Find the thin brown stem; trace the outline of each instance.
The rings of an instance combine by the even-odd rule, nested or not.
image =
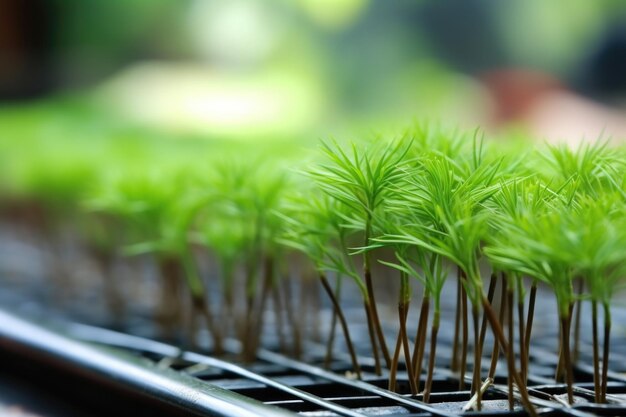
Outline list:
[[[380,321],[374,296],[374,292],[371,273],[371,271],[368,267],[365,272],[365,279],[369,302],[372,324],[380,345],[381,351],[387,367],[388,369],[391,364],[391,357],[389,353]]]
[[[479,412],[481,409],[481,404],[482,394],[480,389],[481,387],[481,368],[482,346],[480,343],[480,336],[479,327],[480,313],[478,305],[472,305],[472,314],[474,333],[474,352],[473,375],[473,380],[471,390],[472,394],[477,393],[476,407]]]
[[[569,342],[570,340],[570,334],[571,314],[565,317],[561,317],[561,336],[562,340],[561,342],[563,354],[563,358],[566,378],[567,390],[567,395],[569,404],[573,404],[574,399],[573,396],[573,371],[571,359]]]
[[[328,370],[333,359],[333,350],[336,331],[337,321],[337,313],[334,308],[333,310],[330,329],[326,348],[326,352],[324,362],[324,367]],[[336,298],[340,300],[342,276],[338,274],[337,278],[334,293]]]
[[[179,260],[173,257],[164,257],[159,260],[159,268],[162,280],[161,302],[159,304],[159,310],[156,315],[159,324],[163,332],[165,338],[173,338],[177,327],[177,323],[180,323],[182,315],[182,288],[184,280],[182,276],[182,268]]]
[[[457,291],[456,293],[457,297],[456,301],[455,318],[455,323],[453,343],[453,348],[450,369],[454,372],[458,371],[459,365],[459,359],[458,355],[459,345],[460,332],[461,314],[461,300],[462,284],[460,278],[460,273],[458,268],[457,271]]]
[[[406,324],[409,308],[409,303],[405,302],[400,308],[402,311],[402,319],[400,323],[400,334],[404,348],[405,364],[408,379],[412,395],[416,395],[418,392],[418,385],[416,385],[415,378],[411,364],[410,347],[407,333]]]
[[[526,322],[525,334],[524,338],[525,342],[526,362],[529,365],[530,347],[530,343],[533,323],[534,317],[535,304],[537,291],[537,283],[534,279],[531,286],[529,298],[529,303]],[[526,382],[528,374],[523,377]],[[528,365],[526,371],[528,373]]]
[[[198,347],[197,338],[196,338],[198,326],[197,327],[198,317],[202,313],[198,311],[194,303],[191,303],[191,307],[187,313],[189,314],[184,314],[186,323],[186,333],[181,340],[179,348],[180,347],[181,351],[188,349],[197,349]]]
[[[298,328],[302,329],[303,332],[306,332],[306,337],[309,338],[310,336],[307,331],[309,323],[309,314],[311,310],[310,303],[310,299],[308,287],[309,279],[313,277],[307,275],[304,280],[297,285],[295,289],[297,294],[297,298],[296,305],[294,311],[303,312],[300,314],[296,314],[296,320]]]
[[[204,316],[210,331],[213,337],[213,352],[215,355],[219,355],[223,354],[224,350],[223,345],[223,336],[220,328],[216,324],[210,307],[203,298],[203,302],[201,308],[201,312],[203,316]]]
[[[460,363],[459,391],[465,389],[465,377],[467,364],[468,336],[468,320],[467,299],[467,295],[464,286],[462,288],[461,298],[462,314],[461,312],[462,326],[462,343]]]
[[[514,359],[515,355],[514,350],[514,328],[513,309],[514,295],[513,288],[507,288],[507,315],[508,337],[509,343],[506,351],[508,370],[509,374],[508,379],[508,387],[509,393],[508,397],[509,403],[509,409],[513,411],[514,405],[513,389],[514,371]]]
[[[320,274],[320,280],[325,291],[329,297],[335,310],[343,331],[346,343],[351,359],[354,371],[359,379],[361,379],[361,372],[356,355],[355,349],[351,339],[349,329],[344,315],[340,305],[329,283],[324,274]]]
[[[555,380],[559,382],[564,382],[566,378],[566,365],[564,357],[564,346],[562,336],[559,339],[559,351],[557,367],[555,373]],[[574,304],[570,302],[569,311],[569,317],[573,317],[572,316]],[[568,351],[569,349],[569,339],[568,341]],[[559,331],[563,330],[560,326]]]
[[[602,375],[601,396],[601,400],[604,404],[606,402],[606,398],[608,385],[608,368],[609,364],[610,342],[611,320],[610,307],[608,304],[604,304],[604,317],[605,321],[604,326],[603,354],[602,365]]]
[[[192,304],[205,319],[208,328],[213,338],[213,353],[219,355],[223,353],[223,337],[221,332],[221,328],[217,323],[212,310],[212,306],[208,303],[206,296],[208,292],[205,284],[200,278],[196,269],[191,251],[187,251],[180,256],[179,263],[192,299]]]
[[[601,403],[602,399],[600,375],[599,351],[598,318],[598,310],[597,301],[592,300],[592,334],[593,356],[594,380],[594,398],[596,403]]]
[[[487,298],[490,304],[492,302],[494,297],[497,280],[497,276],[495,274],[491,274],[490,279]],[[480,332],[480,345],[483,346],[485,340],[487,327],[487,318],[483,315]]]
[[[524,312],[525,310],[524,301],[522,293],[518,292],[518,297],[519,297],[517,305],[518,315],[518,328],[519,332],[518,335],[520,362],[520,371],[523,379],[526,380],[526,376],[528,372],[528,358],[526,350],[525,335],[525,328],[524,324],[525,316]]]
[[[419,380],[421,376],[426,340],[426,336],[429,312],[430,298],[427,292],[425,290],[422,300],[416,337],[412,360],[413,373],[415,380],[415,384],[419,389]]]
[[[321,304],[319,288],[314,282],[310,279],[307,291],[310,302],[311,314],[309,315],[311,319],[311,336],[314,341],[321,343],[322,339],[321,328],[322,328],[320,314],[321,310]]]
[[[256,357],[256,352],[261,343],[261,338],[263,334],[264,320],[264,314],[273,283],[274,267],[274,259],[268,256],[264,261],[263,270],[264,268],[261,293],[256,306],[256,311],[252,313],[248,320],[249,328],[248,343],[244,344],[244,361],[249,362],[254,361]],[[254,302],[250,310],[253,311],[254,307]]]
[[[492,352],[491,362],[488,377],[494,380],[498,361],[499,357],[500,349],[499,340],[496,338],[494,338],[494,344]],[[502,277],[500,292],[500,307],[498,317],[498,322],[503,323],[506,310],[506,281],[504,277]],[[483,317],[487,317],[486,313]]]
[[[435,310],[434,316],[433,323],[431,327],[431,334],[430,347],[427,376],[424,388],[423,397],[423,402],[428,403],[432,389],[436,352],[438,331],[439,329],[439,312]]]
[[[401,348],[403,343],[400,331],[398,331],[394,352],[392,359],[391,366],[389,370],[388,390],[394,392],[396,391],[396,387],[397,373],[399,359]]]
[[[284,326],[283,313],[284,309],[282,303],[281,293],[278,285],[273,285],[272,290],[272,297],[274,309],[276,330],[278,336],[279,346],[280,351],[284,354],[287,353],[287,344],[284,332]]]
[[[574,345],[572,357],[573,363],[574,365],[578,362],[580,346],[579,347],[580,341],[581,311],[583,306],[582,299],[580,299],[584,289],[584,281],[579,278],[577,287],[576,292],[579,298],[576,302],[576,310],[574,320]]]
[[[563,354],[564,356],[563,349],[562,338],[559,338],[559,349],[557,365],[555,372],[555,381],[559,382],[563,382],[564,380],[564,361]]]
[[[380,361],[377,342],[375,332],[372,321],[371,312],[370,302],[366,299],[364,302],[364,308],[366,313],[368,332],[372,349],[372,353],[375,363],[375,371],[376,375],[382,375],[382,371]]]
[[[508,344],[501,327],[492,308],[487,299],[483,296],[482,304],[484,312],[487,316],[495,336],[501,345],[504,351],[508,351]],[[511,361],[512,374],[519,391],[523,405],[531,417],[539,417],[533,405],[530,400],[526,386],[524,382],[517,373],[515,369],[514,361]]]
[[[389,391],[396,391],[396,378],[401,347],[403,347],[403,351],[405,358],[405,362],[410,388],[413,395],[417,394],[417,390],[411,364],[410,348],[406,328],[406,321],[408,316],[409,306],[409,302],[400,302],[398,305],[399,329],[394,354],[392,358],[392,365],[390,370],[389,383]]]
[[[328,370],[333,360],[333,350],[336,331],[337,321],[337,317],[334,312],[331,320],[331,324],[329,332],[328,341],[326,347],[326,351],[324,359],[324,368]]]
[[[386,366],[389,370],[391,363],[391,357],[389,353],[384,335],[379,317],[375,297],[371,269],[371,251],[366,251],[363,255],[364,264],[363,265],[363,269],[370,312],[370,320],[378,340]],[[371,214],[368,212],[366,223],[364,241],[365,246],[369,245],[369,239],[371,234],[372,220]]]
[[[224,335],[229,336],[229,331],[236,327],[234,299],[233,295],[232,288],[225,286],[224,289],[224,307],[225,316],[222,321],[222,331]]]
[[[328,282],[324,274],[320,274],[320,280],[324,289],[334,308],[337,313],[337,317],[341,326],[348,350],[354,371],[359,379],[361,379],[361,368],[356,357],[356,352],[352,343],[352,339],[350,336],[350,330],[349,328],[338,300]]]
[[[250,351],[253,347],[254,343],[255,325],[255,313],[254,311],[255,299],[254,295],[257,290],[257,280],[256,275],[257,273],[252,264],[251,260],[247,266],[245,288],[246,295],[245,300],[245,306],[244,321],[242,327],[242,331],[240,336],[240,340],[244,341],[244,346],[242,352],[242,358],[244,362],[254,360],[254,356]]]
[[[290,327],[292,331],[293,343],[293,351],[294,357],[299,358],[301,355],[302,347],[302,343],[301,328],[297,320],[293,310],[291,284],[291,280],[285,280],[283,287],[282,285],[285,304],[285,310],[288,322]]]
[[[245,318],[242,330],[242,334],[240,336],[240,340],[243,340],[242,360],[245,362],[251,362],[254,358],[254,354],[250,353],[253,349],[254,343],[253,336],[256,332],[254,331],[253,318],[253,312],[252,307],[254,303],[252,297],[248,297],[246,301],[246,309]]]
[[[406,320],[408,312],[408,307],[406,299],[411,300],[407,290],[408,278],[404,272],[400,272],[400,285],[398,297],[398,310],[399,328],[395,347],[390,369],[388,386],[390,391],[395,392],[396,388],[396,379],[400,354],[404,341],[403,335],[406,335]],[[406,357],[405,360],[407,364],[407,371],[411,369],[410,357]],[[411,388],[413,388],[413,382],[410,378]]]

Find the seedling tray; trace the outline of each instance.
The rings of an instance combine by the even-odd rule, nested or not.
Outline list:
[[[512,412],[508,409],[505,367],[500,365],[493,385],[485,391],[482,412],[462,411],[470,399],[469,391],[458,391],[458,376],[441,366],[437,369],[430,404],[423,403],[420,396],[408,396],[408,383],[399,372],[399,393],[387,391],[387,376],[376,376],[367,359],[363,357],[363,381],[352,379],[349,374],[350,362],[340,357],[332,363],[331,370],[322,369],[324,349],[314,345],[307,346],[305,357],[299,362],[267,349],[259,349],[257,362],[244,365],[236,364],[235,355],[217,358],[203,353],[184,351],[173,345],[102,328],[67,322],[36,324],[0,310],[0,347],[5,364],[10,361],[12,368],[34,366],[39,375],[51,374],[92,391],[105,392],[122,404],[131,404],[137,415],[147,415],[156,411],[161,415],[251,416],[281,415],[330,416],[435,416],[446,417],[454,415],[509,416],[524,416],[528,414],[518,404]],[[608,405],[593,404],[592,370],[588,360],[589,353],[584,345],[576,372],[576,403],[572,406],[565,405],[565,384],[554,383],[555,355],[537,346],[533,350],[529,379],[529,392],[533,403],[541,416],[611,416],[626,415],[626,377],[616,370],[623,369],[624,359],[617,351],[613,356],[609,386]],[[235,353],[239,347],[236,342],[227,343],[227,349]],[[616,346],[623,345],[621,340],[616,340]]]

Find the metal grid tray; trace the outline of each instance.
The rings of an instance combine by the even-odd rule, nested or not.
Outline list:
[[[450,416],[459,414],[489,416],[523,416],[528,414],[518,405],[512,412],[508,409],[505,366],[499,366],[494,383],[485,393],[482,412],[462,411],[470,398],[470,391],[458,391],[458,376],[440,366],[437,370],[430,404],[423,403],[420,396],[408,396],[408,382],[399,374],[399,393],[388,391],[386,376],[375,376],[369,358],[360,358],[363,365],[363,380],[355,380],[349,377],[350,363],[339,355],[329,371],[322,369],[323,349],[309,345],[301,362],[262,348],[255,363],[240,366],[228,357],[219,359],[202,353],[182,351],[176,346],[111,330],[79,324],[65,323],[39,325],[0,311],[0,348],[4,353],[37,364],[38,369],[54,369],[89,383],[95,389],[102,387],[114,388],[114,395],[124,395],[158,409],[160,414],[235,416],[297,415],[314,416]],[[571,407],[562,400],[566,391],[565,384],[554,383],[555,356],[539,344],[533,350],[528,384],[532,402],[542,416],[626,416],[626,376],[617,372],[610,372],[608,405],[593,404],[592,370],[587,359],[589,355],[585,345],[581,351],[581,359],[576,368],[576,403]],[[617,350],[612,359],[618,368],[624,365],[624,358]],[[233,354],[239,347],[235,341],[226,345]],[[624,346],[623,340],[615,340],[615,347]]]

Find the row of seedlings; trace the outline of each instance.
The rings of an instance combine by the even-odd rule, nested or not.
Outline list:
[[[184,157],[153,170],[150,158],[137,166],[122,166],[117,173],[103,173],[104,162],[83,178],[96,178],[89,187],[78,181],[76,188],[91,193],[84,207],[91,221],[87,239],[105,265],[120,248],[128,255],[148,254],[159,271],[162,298],[158,303],[157,320],[167,337],[185,329],[184,343],[194,344],[198,321],[203,320],[211,336],[213,353],[222,354],[225,340],[233,337],[242,343],[242,358],[251,361],[262,342],[265,312],[272,303],[280,347],[298,356],[302,353],[307,314],[297,314],[308,304],[312,313],[318,310],[312,285],[318,281],[334,308],[327,346],[327,364],[332,355],[335,326],[341,327],[356,376],[362,376],[350,323],[342,308],[342,279],[351,279],[359,290],[376,374],[388,370],[390,389],[395,390],[400,359],[403,355],[411,392],[430,401],[441,320],[441,296],[447,279],[457,281],[457,306],[451,370],[459,373],[459,388],[463,388],[469,355],[469,323],[471,319],[473,342],[472,393],[477,393],[476,408],[481,408],[481,360],[488,326],[495,337],[488,380],[493,379],[498,358],[502,353],[507,359],[511,408],[515,385],[527,409],[532,410],[526,387],[537,282],[551,287],[558,307],[560,347],[557,377],[566,379],[569,403],[573,402],[572,324],[576,348],[579,322],[574,320],[582,302],[590,301],[592,313],[595,401],[606,402],[611,322],[611,297],[624,278],[626,234],[625,219],[624,150],[589,144],[575,150],[558,146],[524,152],[512,151],[461,135],[420,130],[398,140],[350,144],[324,143],[314,159],[265,157],[261,160],[207,158],[209,164],[186,164]],[[378,308],[375,280],[399,281],[398,308],[398,332],[394,346],[388,345]],[[414,281],[422,288],[417,324],[412,332],[408,320]],[[388,266],[380,276],[374,276],[376,262]],[[494,300],[497,280],[503,289],[500,301]],[[601,340],[599,307],[603,312],[604,333]],[[120,294],[113,297],[118,315]],[[286,333],[291,334],[291,348],[287,348]],[[533,279],[529,290],[524,277]],[[78,199],[78,191],[66,199]],[[517,307],[517,330],[513,317]]]

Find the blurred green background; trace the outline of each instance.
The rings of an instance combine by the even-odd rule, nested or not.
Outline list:
[[[19,124],[39,124],[49,131],[64,123],[93,123],[130,126],[161,135],[254,140],[273,138],[292,141],[313,141],[320,137],[396,132],[419,119],[440,124],[497,131],[514,126],[534,136],[559,139],[598,135],[598,130],[613,136],[623,134],[626,46],[626,5],[622,1],[460,0],[447,1],[321,0],[162,0],[156,1],[0,0],[0,125],[2,140],[20,141],[25,134]],[[583,111],[594,115],[577,130],[560,130],[559,123],[568,116],[554,116],[555,122],[527,121],[529,109],[544,92],[562,91],[582,100]]]

